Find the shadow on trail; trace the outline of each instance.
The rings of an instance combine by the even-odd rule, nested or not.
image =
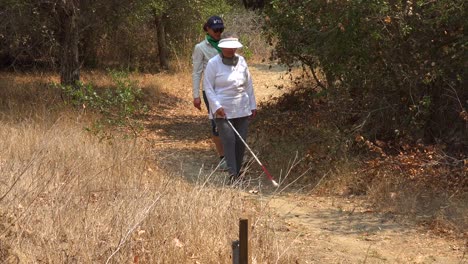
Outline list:
[[[213,172],[219,162],[214,146],[211,140],[211,129],[210,122],[203,107],[199,115],[188,100],[165,92],[159,92],[156,94],[147,96],[151,109],[147,115],[141,117],[145,122],[145,128],[148,132],[154,147],[154,155],[159,166],[172,174],[179,175],[189,182],[198,184],[211,174],[214,182],[218,182],[217,178],[220,178],[221,173]]]
[[[195,141],[193,142],[204,140],[210,137],[210,132],[209,121],[206,115],[193,115],[181,114],[181,113],[193,111],[192,106],[187,103],[184,99],[166,92],[157,91],[157,92],[145,89],[145,102],[152,107],[149,113],[142,116],[139,118],[146,120],[145,128],[159,136],[172,140],[185,142],[188,141]]]
[[[210,135],[209,126],[209,122],[206,117],[184,116],[171,115],[160,114],[156,114],[151,117],[152,118],[151,123],[145,127],[150,130],[159,135],[166,137],[170,139],[182,141],[197,141],[206,140]]]
[[[158,88],[155,89],[151,87],[147,86],[142,86],[142,90],[144,94],[144,100],[145,104],[149,105],[159,113],[162,110],[167,110],[174,109],[178,105],[184,102],[183,98],[175,96],[169,93],[157,90]]]
[[[309,220],[312,222],[316,219],[321,219],[322,222],[326,222],[328,224],[320,229],[344,235],[357,234],[355,235],[364,234],[373,234],[391,230],[395,232],[402,233],[410,227],[395,222],[393,216],[389,215],[376,215],[375,213],[359,212],[346,212],[339,210],[327,209],[325,210],[317,210],[302,216],[305,221]]]
[[[351,203],[346,199],[340,199],[332,198],[332,200],[323,197],[319,198],[318,197],[310,199],[307,203],[296,202],[284,197],[278,197],[274,199],[272,206],[277,209],[285,220],[295,223],[308,230],[314,230],[321,233],[324,232],[340,236],[347,236],[352,235],[360,237],[361,236],[366,240],[368,236],[377,235],[385,233],[395,233],[404,234],[415,230],[416,227],[408,222],[403,221],[396,215],[388,213],[378,213],[360,206],[351,201]],[[342,206],[347,208],[343,210]]]
[[[288,72],[288,68],[289,67],[276,64],[265,64],[259,63],[261,64],[256,63],[258,64],[253,64],[249,65],[250,68],[254,68],[260,71],[263,71],[271,73],[272,72],[277,73],[284,72],[284,73]]]

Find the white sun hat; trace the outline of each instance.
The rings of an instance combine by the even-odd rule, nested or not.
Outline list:
[[[238,38],[224,38],[219,41],[218,47],[221,48],[240,48],[244,46],[238,41]]]

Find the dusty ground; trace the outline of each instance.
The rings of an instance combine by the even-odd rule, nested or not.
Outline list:
[[[440,236],[402,217],[374,212],[359,199],[338,197],[318,197],[292,190],[277,193],[263,180],[254,179],[249,189],[244,189],[246,198],[264,202],[272,209],[280,220],[274,225],[279,239],[289,240],[293,238],[295,242],[285,249],[296,252],[300,257],[295,263],[468,263],[467,242],[459,239]],[[150,115],[146,125],[147,137],[153,144],[155,154],[158,158],[159,165],[170,170],[180,171],[189,181],[202,181],[211,175],[210,182],[222,186],[226,175],[215,170],[217,163],[212,144],[209,138],[209,127],[205,113],[196,111],[191,104],[189,85],[182,81],[179,92],[173,87],[160,87],[163,94],[158,100],[156,109]],[[281,94],[284,90],[276,88],[286,84],[285,69],[276,66],[260,65],[250,65],[251,71],[254,78],[257,100],[264,101]],[[254,188],[260,192],[255,194],[247,192]]]

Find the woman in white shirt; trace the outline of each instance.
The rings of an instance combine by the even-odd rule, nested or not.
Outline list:
[[[226,121],[228,119],[246,142],[249,119],[256,117],[256,102],[253,87],[252,79],[246,62],[244,58],[236,53],[237,48],[241,48],[242,44],[235,38],[233,34],[225,33],[217,46],[221,48],[222,53],[210,59],[205,69],[204,82],[205,92],[223,144],[225,157],[230,175],[233,182],[239,177],[245,150],[245,146]]]
[[[224,28],[223,20],[218,16],[211,16],[203,26],[203,30],[207,33],[205,39],[196,45],[193,51],[192,57],[193,67],[192,79],[193,83],[192,87],[193,89],[193,104],[197,109],[201,110],[200,87],[200,83],[203,73],[208,62],[211,58],[219,54],[222,50],[217,46]],[[223,148],[216,125],[210,113],[209,107],[204,90],[202,85],[202,93],[205,104],[208,110],[211,125],[212,135],[212,139],[215,144],[216,149],[220,159],[219,169],[223,170],[228,169],[224,157],[224,152]]]

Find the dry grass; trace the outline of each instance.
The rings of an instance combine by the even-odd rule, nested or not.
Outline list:
[[[264,17],[258,12],[242,8],[232,13],[226,14],[225,19],[226,30],[238,34],[239,37],[244,46],[243,48],[238,50],[238,53],[248,57],[247,60],[257,62],[268,60],[270,57],[273,49],[271,45],[269,45],[266,37],[262,32],[265,25]]]
[[[111,141],[100,141],[82,129],[93,115],[68,110],[61,103],[60,94],[44,85],[51,80],[56,80],[53,76],[40,77],[7,75],[0,85],[0,138],[0,261],[10,263],[127,263],[131,262],[154,263],[230,263],[230,242],[238,237],[238,217],[249,217],[252,224],[250,238],[252,259],[259,263],[288,263],[289,255],[282,251],[272,227],[273,218],[264,206],[244,198],[237,190],[189,184],[175,172],[165,171],[157,166],[158,157],[153,156],[145,141],[115,138]],[[145,83],[149,87],[155,84]]]
[[[314,97],[313,81],[305,78],[306,82],[297,82],[295,87],[282,96],[263,105],[259,114],[263,118],[253,124],[253,134],[256,140],[254,145],[271,164],[267,164],[274,174],[281,175],[281,169],[286,167],[292,152],[296,151],[303,161],[294,168],[294,175],[303,175],[302,179],[290,178],[285,182],[297,181],[300,187],[321,195],[362,196],[375,210],[413,217],[421,223],[429,225],[431,229],[456,236],[468,236],[468,188],[468,171],[466,155],[450,157],[437,146],[412,146],[405,150],[406,146],[394,146],[385,148],[388,154],[375,144],[367,140],[359,142],[346,130],[339,131],[334,124],[338,123],[339,115],[329,107],[326,98]],[[402,155],[395,155],[394,149],[402,149]]]

